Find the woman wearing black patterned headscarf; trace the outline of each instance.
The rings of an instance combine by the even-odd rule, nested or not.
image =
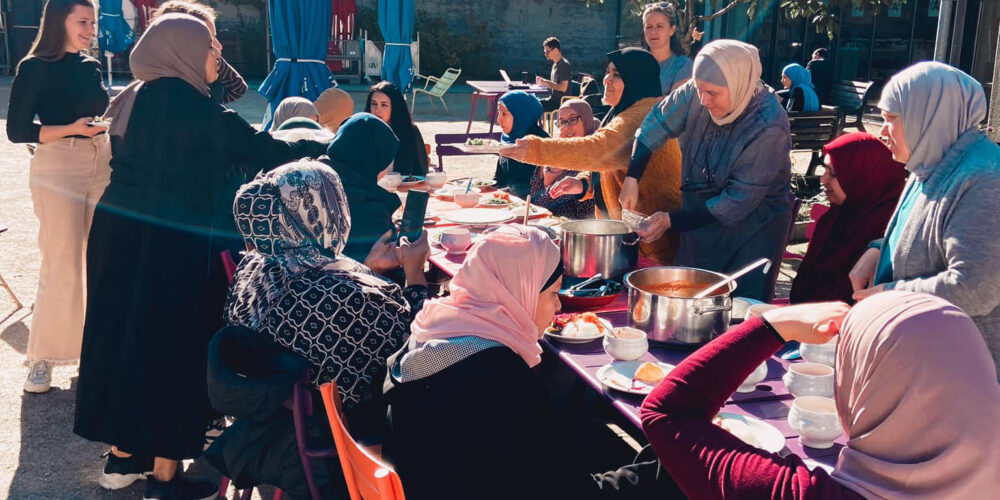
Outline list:
[[[368,267],[342,254],[351,228],[351,219],[341,179],[331,168],[320,162],[304,160],[276,169],[243,186],[237,194],[234,210],[238,227],[250,251],[244,258],[234,278],[225,312],[227,324],[246,327],[301,355],[309,361],[311,379],[316,386],[335,379],[346,411],[372,399],[381,390],[372,378],[385,366],[385,358],[402,347],[414,312],[418,310],[427,294],[426,281],[422,273],[428,250],[426,244],[405,245],[399,249],[409,286],[405,289],[374,274]]]

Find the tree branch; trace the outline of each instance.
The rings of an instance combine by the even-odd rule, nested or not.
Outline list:
[[[707,16],[697,16],[696,19],[701,22],[707,21],[715,19],[724,15],[733,9],[738,5],[743,3],[747,3],[747,0],[732,0],[729,4],[719,11]]]

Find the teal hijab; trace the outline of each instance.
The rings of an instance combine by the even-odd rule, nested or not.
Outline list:
[[[801,88],[805,100],[803,107],[803,112],[813,112],[818,111],[820,107],[817,94],[813,85],[810,71],[801,65],[793,63],[785,66],[782,72],[791,81],[790,91],[796,88]]]
[[[499,100],[511,114],[514,122],[511,130],[509,134],[502,134],[501,141],[505,143],[515,143],[517,139],[523,138],[529,131],[541,118],[543,114],[543,107],[537,98],[532,95],[522,91],[514,91],[504,94]]]

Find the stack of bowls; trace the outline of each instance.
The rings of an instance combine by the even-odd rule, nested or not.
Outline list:
[[[837,341],[836,337],[826,344],[801,344],[800,351],[804,362],[791,364],[782,380],[795,398],[788,416],[789,426],[800,435],[799,439],[801,444],[814,448],[829,448],[843,432],[834,400],[834,365]]]

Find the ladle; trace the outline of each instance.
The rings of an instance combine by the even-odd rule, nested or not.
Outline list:
[[[755,269],[763,265],[764,266],[763,273],[766,274],[770,268],[771,262],[769,258],[761,258],[722,280],[711,285],[693,297],[694,299],[698,299],[706,297],[713,291],[733,281]]]

